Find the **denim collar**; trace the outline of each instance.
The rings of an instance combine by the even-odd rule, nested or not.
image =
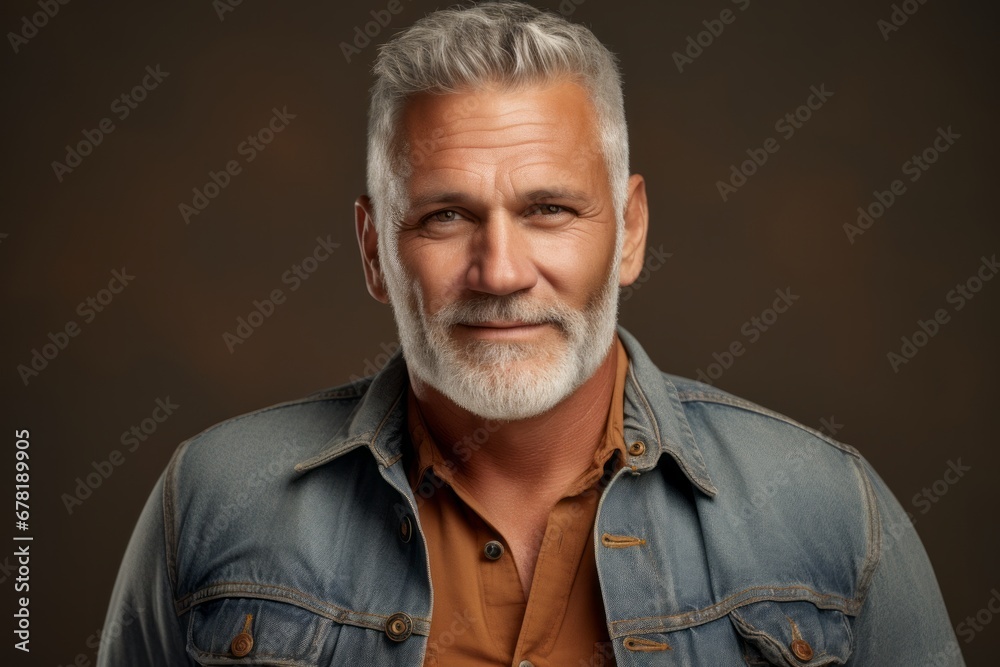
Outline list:
[[[672,458],[691,482],[707,495],[714,496],[717,490],[710,478],[704,461],[684,412],[676,387],[650,359],[633,335],[619,325],[616,329],[630,359],[625,388],[624,415],[624,432],[626,445],[640,441],[646,446],[635,449],[641,454],[627,456],[626,465],[633,473],[638,474],[654,469],[664,452]],[[327,442],[320,453],[298,463],[294,468],[299,474],[333,461],[340,456],[361,446],[369,447],[380,466],[389,467],[402,458],[406,427],[406,393],[409,383],[407,368],[400,348],[371,380],[341,432]],[[331,392],[331,396],[356,396],[356,391]]]

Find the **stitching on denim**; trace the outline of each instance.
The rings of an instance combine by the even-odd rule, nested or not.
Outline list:
[[[177,596],[177,589],[179,584],[178,565],[178,553],[179,547],[177,533],[175,526],[175,505],[177,478],[181,460],[194,438],[181,442],[171,457],[167,465],[164,475],[162,495],[164,530],[164,546],[167,568],[168,580],[176,614],[180,615]]]
[[[305,608],[291,596],[285,597],[280,596],[276,593],[272,595],[262,594],[243,587],[264,588],[281,592],[287,591],[303,598],[314,601],[320,605],[343,612],[343,616],[350,614],[350,610],[323,601],[299,590],[287,587],[246,581],[223,581],[202,588],[181,598],[178,603],[183,605],[185,612],[203,603],[222,598],[242,597],[287,602]],[[341,617],[334,617],[324,614],[328,618],[339,621]],[[217,590],[221,592],[207,592]]]
[[[750,623],[740,615],[739,610],[733,610],[729,615],[730,620],[737,626],[736,630],[743,640],[751,643],[755,640],[774,645],[775,643],[770,635]],[[785,657],[782,647],[777,646],[779,652]],[[760,648],[755,646],[758,650]]]
[[[726,394],[707,393],[702,391],[694,391],[687,390],[677,392],[682,402],[706,402],[726,405],[767,416],[795,427],[817,437],[832,446],[851,455],[856,458],[860,458],[861,454],[856,448],[836,440],[819,431],[798,422],[786,416],[746,400]]]
[[[628,369],[628,379],[634,388],[635,392],[641,400],[643,409],[646,414],[646,421],[652,425],[653,434],[656,439],[658,444],[663,447],[663,440],[659,430],[659,426],[651,407],[645,395],[634,374],[634,365],[630,363]]]
[[[642,407],[646,413],[647,421],[652,424],[654,434],[661,451],[665,450],[676,453],[675,459],[688,477],[696,482],[701,489],[710,495],[714,495],[709,489],[714,490],[714,486],[709,479],[693,470],[687,461],[687,457],[682,454],[680,449],[665,443],[653,410],[645,394],[634,375],[634,366],[629,363],[628,377],[642,402]],[[688,431],[694,443],[693,434],[688,427]],[[704,465],[698,453],[698,460]],[[683,410],[677,419],[683,416]]]
[[[230,425],[251,417],[281,409],[303,405],[326,402],[332,399],[324,397],[303,397],[260,408],[222,421],[206,429],[190,439],[194,441],[211,432],[224,426]],[[354,400],[362,396],[355,396],[343,397],[346,399]]]
[[[207,586],[187,595],[177,602],[183,607],[178,616],[201,604],[218,599],[238,597],[269,600],[291,604],[337,622],[380,630],[389,616],[375,613],[350,610],[322,600],[297,589],[276,585],[245,581],[224,581]],[[379,624],[365,625],[360,622],[349,622],[351,617],[367,617],[381,620]],[[417,616],[410,616],[414,622],[414,634],[427,634],[417,629],[417,623],[430,625],[430,619]],[[324,609],[334,609],[338,615],[332,615]],[[291,595],[281,595],[286,592]],[[258,591],[265,588],[265,592]]]
[[[859,477],[863,492],[862,496],[867,516],[867,543],[866,558],[860,574],[860,580],[858,586],[857,599],[862,602],[866,598],[874,577],[875,571],[882,557],[882,520],[874,490],[872,481],[862,462],[858,460],[855,467],[855,472]]]
[[[748,634],[762,643],[768,644],[785,660],[787,664],[797,664],[795,656],[792,655],[785,645],[781,642],[779,638],[773,636],[764,629],[758,629],[754,626],[747,624],[752,630]]]
[[[294,468],[296,472],[300,474],[325,464],[337,458],[361,445],[367,446],[379,464],[388,467],[399,458],[394,458],[390,460],[386,459],[374,445],[379,433],[393,413],[401,398],[405,393],[405,387],[394,401],[374,431],[365,432],[351,438],[341,440],[336,444],[337,452],[331,452],[331,447],[327,447],[320,453],[296,464]],[[348,448],[344,445],[353,445]]]
[[[316,664],[311,655],[320,651],[319,643],[324,641],[329,633],[331,620],[318,614],[315,620],[316,628],[308,649],[309,657],[305,661],[295,658],[290,658],[285,654],[261,651],[259,646],[254,646],[253,652],[245,657],[256,660],[267,658],[269,664],[292,667],[311,667]],[[191,656],[236,663],[243,663],[243,658],[234,658],[228,653],[219,653],[195,646],[193,634],[195,622],[195,615],[192,615],[188,625],[188,638],[187,651]],[[214,644],[216,639],[214,631],[210,642]],[[252,618],[251,614],[246,615]]]
[[[734,623],[744,628],[746,635],[742,631],[738,631],[743,638],[745,643],[749,642],[751,636],[769,644],[776,649],[788,664],[800,664],[801,660],[789,652],[780,638],[774,636],[764,629],[759,629],[741,616],[735,609],[730,616]],[[818,653],[811,658],[807,663],[821,667],[832,663],[832,660],[839,660],[840,656],[828,652],[824,646],[822,652]],[[786,615],[792,629],[792,641],[804,639],[794,619]],[[758,662],[755,657],[752,663],[750,657],[744,650],[744,658],[748,664],[756,664],[770,665],[770,662]],[[853,643],[848,635],[847,657],[853,653]],[[845,616],[840,617],[841,623],[847,625]],[[824,657],[831,657],[830,661],[820,662]]]
[[[310,645],[310,650],[311,652],[319,650],[319,643],[321,637],[325,638],[329,633],[330,629],[331,620],[324,617],[320,617],[318,625],[322,626],[322,631],[317,631],[314,635],[313,640]]]
[[[786,602],[802,601],[809,602],[822,609],[829,609],[853,616],[858,614],[860,606],[856,600],[833,594],[824,594],[804,586],[789,586],[785,587],[753,587],[731,595],[719,603],[695,611],[672,615],[640,617],[609,622],[612,638],[624,636],[636,631],[631,628],[625,631],[615,631],[615,627],[649,621],[661,623],[642,629],[644,633],[677,631],[711,622],[723,617],[744,606],[763,601]],[[772,593],[778,591],[801,592],[799,597],[779,596]],[[766,591],[770,593],[743,598],[742,596],[757,591]]]
[[[399,402],[406,393],[406,388],[404,387],[397,396],[376,428],[372,435],[370,442],[370,450],[373,451],[384,466],[388,467],[392,464],[388,460],[382,456],[382,452],[375,446],[375,442],[378,438],[382,430],[393,415]],[[392,459],[394,461],[399,459]]]
[[[369,376],[356,381],[339,385],[325,389],[319,390],[304,397],[305,399],[320,398],[335,398],[333,399],[345,398],[360,397],[368,390],[374,379],[374,376]]]
[[[767,644],[777,651],[788,664],[798,664],[779,638],[773,636],[765,630],[758,628],[744,619],[736,609],[730,615],[730,619],[743,629],[737,631],[742,635],[745,641],[758,641],[761,643]],[[793,639],[801,639],[801,635],[796,625],[791,618],[786,616],[793,628]]]

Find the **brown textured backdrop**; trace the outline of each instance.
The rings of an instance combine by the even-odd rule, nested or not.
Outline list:
[[[303,3],[224,0],[158,4],[13,0],[0,11],[5,79],[4,213],[0,226],[0,268],[3,296],[3,496],[12,502],[16,428],[31,430],[31,656],[13,650],[13,542],[0,550],[5,665],[91,665],[111,586],[132,526],[151,487],[178,443],[219,420],[368,373],[396,338],[390,312],[365,292],[353,229],[352,202],[363,189],[366,99],[373,44],[346,58],[342,46],[390,2]],[[1000,619],[972,633],[965,619],[986,609],[997,588],[997,332],[1000,279],[987,282],[959,311],[953,291],[1000,249],[994,194],[998,177],[996,7],[988,2],[906,1],[913,13],[884,37],[892,2],[712,1],[672,3],[563,0],[537,3],[584,21],[622,59],[634,171],[646,175],[651,199],[650,248],[671,256],[655,264],[622,306],[621,319],[665,371],[693,377],[738,340],[746,348],[716,380],[717,385],[818,428],[835,423],[836,436],[865,453],[918,522],[969,665],[987,665],[1000,648]],[[286,301],[231,353],[222,337],[274,289],[283,289]],[[771,136],[780,147],[724,202],[716,184]],[[844,227],[896,178],[907,188],[852,244]],[[187,225],[179,207],[231,160],[241,169]],[[888,357],[940,308],[948,318],[910,360],[894,369]],[[314,251],[319,237],[341,245],[295,291],[283,273]],[[959,136],[915,182],[902,166],[949,128]],[[834,93],[790,137],[774,123],[808,100],[811,85]],[[726,8],[734,19],[680,72],[675,57]],[[743,326],[766,310],[780,287],[800,298],[753,341]],[[138,445],[123,446],[120,435],[152,415],[158,398],[180,406]],[[376,43],[442,3],[402,0]],[[287,110],[286,127],[255,155],[240,143],[268,125],[274,110]],[[67,147],[87,140],[85,132],[101,141],[66,172]],[[122,267],[133,279],[117,294],[101,291]],[[36,349],[52,357],[36,375],[22,374]],[[943,481],[950,462],[971,468],[952,485]],[[114,101],[144,82],[141,102]],[[18,534],[10,514],[0,536]],[[100,313],[86,305],[87,298],[104,299]],[[75,491],[88,476],[100,486]],[[44,350],[51,334],[65,345]]]

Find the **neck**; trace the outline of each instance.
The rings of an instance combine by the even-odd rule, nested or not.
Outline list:
[[[613,343],[597,370],[573,393],[547,412],[526,419],[504,422],[486,420],[460,407],[437,390],[411,374],[410,381],[427,428],[444,456],[455,464],[455,476],[472,492],[492,493],[504,488],[504,493],[535,497],[545,497],[561,492],[592,464],[595,450],[604,434],[616,376],[617,348]]]

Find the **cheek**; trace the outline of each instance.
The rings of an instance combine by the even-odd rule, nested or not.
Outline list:
[[[423,305],[428,314],[432,314],[461,296],[460,284],[463,273],[462,263],[457,255],[442,244],[427,244],[416,248],[401,249],[400,255],[402,264],[405,269],[404,286],[409,292],[418,294],[422,297]]]
[[[611,263],[614,257],[614,236],[609,239],[596,235],[588,235],[580,238],[563,238],[547,245],[539,255],[539,269],[559,292],[579,306],[589,299],[591,294],[602,288],[611,268]]]

